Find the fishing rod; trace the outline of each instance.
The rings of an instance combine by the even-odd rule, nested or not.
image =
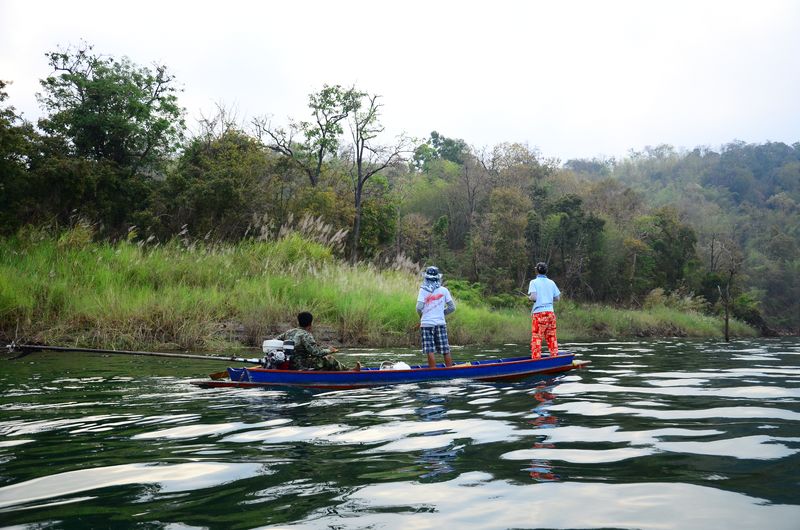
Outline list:
[[[193,354],[173,353],[122,350],[100,349],[24,344],[17,344],[13,341],[5,346],[9,353],[19,352],[21,354],[11,359],[18,359],[38,351],[71,352],[90,353],[113,354],[175,358],[182,358],[213,361],[255,363],[260,363],[262,359],[256,358],[245,358],[232,356],[228,357],[197,355]]]

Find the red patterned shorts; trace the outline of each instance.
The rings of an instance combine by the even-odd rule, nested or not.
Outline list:
[[[546,311],[532,314],[532,325],[531,354],[532,358],[537,359],[541,357],[542,344],[542,339],[546,340],[551,356],[556,356],[558,353],[556,316],[553,312]]]

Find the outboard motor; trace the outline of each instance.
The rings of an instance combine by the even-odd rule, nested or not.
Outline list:
[[[287,369],[294,349],[294,341],[285,341],[274,339],[269,339],[263,341],[262,350],[265,355],[262,360],[262,364],[265,368],[272,369]]]

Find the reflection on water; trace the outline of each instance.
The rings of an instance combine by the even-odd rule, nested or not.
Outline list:
[[[629,484],[588,483],[579,481],[521,484],[514,481],[494,479],[490,473],[469,472],[444,483],[398,482],[368,486],[352,494],[339,497],[341,520],[346,523],[348,514],[358,514],[358,527],[413,528],[663,528],[699,529],[733,528],[760,528],[767,524],[770,528],[795,530],[800,516],[800,507],[784,505],[768,505],[761,499],[754,499],[738,493],[689,484],[648,482]],[[311,529],[329,528],[330,518],[318,512],[293,528]]]
[[[800,341],[785,339],[732,344],[670,340],[569,344],[591,367],[557,377],[498,384],[463,381],[346,391],[199,389],[188,382],[220,368],[172,360],[36,353],[20,361],[3,360],[0,375],[0,517],[4,525],[33,528],[106,528],[144,525],[149,528],[367,527],[460,528],[755,528],[799,528],[800,514]],[[485,349],[461,348],[455,356],[466,360],[515,355],[524,346],[504,345]],[[368,364],[401,357],[411,364],[423,361],[416,352],[347,351]]]
[[[160,493],[201,489],[255,475],[261,466],[256,464],[230,464],[204,462],[167,465],[132,464],[106,467],[93,468],[50,475],[4,487],[0,492],[0,508],[15,505],[28,505],[40,499],[55,499],[78,493],[114,486],[130,484],[158,484]]]

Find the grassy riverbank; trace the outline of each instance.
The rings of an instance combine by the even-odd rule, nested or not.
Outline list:
[[[0,240],[0,332],[6,340],[19,337],[29,341],[99,347],[200,350],[230,347],[236,344],[257,344],[265,337],[294,323],[298,311],[311,310],[324,337],[348,345],[413,345],[417,343],[415,300],[420,277],[404,270],[379,271],[371,266],[350,267],[336,260],[328,248],[293,235],[276,242],[243,242],[235,245],[187,243],[176,240],[165,245],[149,246],[128,242],[94,243],[89,230],[80,226],[57,237],[41,232],[28,232],[11,239]],[[721,319],[657,305],[646,312],[615,309],[564,302],[558,308],[560,340],[568,340],[633,336],[682,336],[713,337],[722,335]],[[449,319],[450,341],[456,344],[491,342],[525,342],[529,340],[529,319],[525,308],[494,310],[478,302],[458,301],[458,309]],[[732,322],[732,335],[751,336],[756,332],[741,323]]]

